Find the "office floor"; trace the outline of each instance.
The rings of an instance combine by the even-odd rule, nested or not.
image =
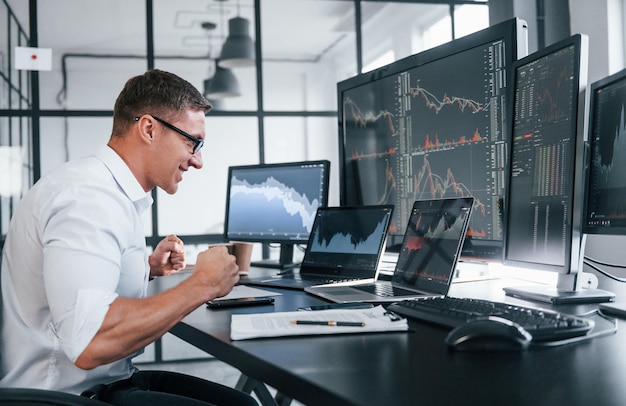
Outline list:
[[[240,376],[240,371],[231,366],[205,354],[186,343],[170,335],[166,335],[163,340],[163,358],[167,360],[163,362],[154,362],[154,348],[151,346],[147,348],[145,354],[137,359],[137,366],[141,369],[155,369],[171,371],[192,375],[231,387],[235,386]],[[293,400],[290,406],[300,406],[304,404]],[[276,390],[270,387],[267,387],[272,395],[276,395]]]

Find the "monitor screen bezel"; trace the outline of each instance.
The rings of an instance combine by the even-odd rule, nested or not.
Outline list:
[[[306,166],[319,166],[323,167],[322,194],[322,200],[318,206],[327,206],[328,202],[330,173],[330,160],[311,160],[309,161],[304,161],[260,164],[246,165],[230,166],[228,170],[227,187],[224,227],[224,239],[227,241],[241,241],[263,243],[292,244],[306,244],[309,239],[309,235],[301,234],[299,238],[286,237],[273,235],[262,236],[258,235],[251,236],[229,235],[230,196],[231,182],[233,171],[248,170],[271,169],[278,168],[287,170],[291,168],[300,168]]]
[[[452,56],[467,50],[500,40],[511,45],[506,48],[506,58],[510,64],[506,69],[507,83],[510,83],[511,70],[512,62],[528,54],[527,22],[517,17],[509,20],[499,23],[477,32],[391,63],[383,67],[338,82],[337,91],[339,150],[339,174],[340,204],[367,204],[362,201],[348,201],[346,184],[347,185],[345,139],[343,108],[344,93],[361,86],[444,58]],[[490,240],[467,237],[461,255],[461,260],[501,262],[503,240]],[[399,247],[403,237],[403,233],[394,234],[390,233],[388,237],[388,248]]]
[[[583,234],[606,235],[626,235],[626,225],[622,226],[604,226],[597,224],[592,224],[589,211],[590,207],[590,200],[592,189],[592,175],[594,159],[594,133],[597,103],[596,96],[598,91],[614,85],[615,83],[622,82],[626,85],[626,68],[613,74],[596,81],[591,84],[589,88],[589,117],[587,143],[588,147],[587,160],[588,161],[585,182],[585,201],[583,215]]]
[[[510,211],[510,181],[513,160],[509,159],[509,165],[507,169],[508,186],[505,202],[505,223],[503,257],[503,264],[507,266],[554,272],[564,275],[569,274],[575,274],[582,270],[581,258],[583,249],[582,228],[582,209],[584,197],[585,145],[587,118],[586,90],[587,86],[588,44],[588,36],[581,34],[576,34],[557,42],[515,62],[513,68],[509,90],[511,105],[509,111],[509,121],[511,136],[513,136],[514,120],[514,103],[518,70],[545,57],[568,47],[575,46],[575,60],[578,64],[575,80],[578,84],[578,92],[574,95],[576,99],[575,119],[570,122],[570,130],[575,136],[574,149],[575,153],[572,178],[572,195],[570,199],[571,209],[568,217],[570,225],[567,238],[563,264],[549,264],[536,261],[534,256],[530,255],[522,259],[518,258],[514,259],[509,258],[511,240],[507,236],[513,232],[510,226],[509,217],[516,215]],[[513,154],[513,144],[509,152]]]

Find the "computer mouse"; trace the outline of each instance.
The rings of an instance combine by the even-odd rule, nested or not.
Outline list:
[[[453,329],[445,338],[445,342],[451,349],[459,351],[522,351],[528,348],[532,340],[532,335],[521,326],[516,323],[501,317],[492,316],[473,319]]]

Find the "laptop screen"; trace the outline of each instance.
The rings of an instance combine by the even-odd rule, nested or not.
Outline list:
[[[363,277],[363,271],[372,272],[364,277],[374,277],[384,247],[393,209],[393,205],[377,205],[375,206],[357,206],[323,207],[318,208],[304,258],[301,267],[301,274],[309,269],[316,274],[323,273],[352,277]]]
[[[422,290],[436,292],[443,294],[447,293],[466,234],[471,211],[474,201],[472,197],[447,199],[421,200],[414,202],[395,270],[392,278],[392,282],[410,286]]]

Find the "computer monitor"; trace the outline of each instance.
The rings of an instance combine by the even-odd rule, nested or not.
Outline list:
[[[588,235],[626,235],[626,69],[592,83],[590,87],[590,109],[588,139],[590,153],[589,157],[586,187],[586,197],[583,224],[583,239]],[[613,312],[626,312],[626,304],[623,300],[618,303],[611,304]],[[595,267],[596,265],[588,263],[589,266]],[[597,260],[586,258],[591,261]]]
[[[240,166],[230,166],[228,172],[226,212],[224,229],[226,241],[242,241],[280,244],[280,256],[278,260],[265,260],[252,263],[252,266],[279,268],[288,268],[298,265],[293,260],[294,245],[307,243],[318,206],[327,206],[328,199],[330,162],[326,160],[310,161]]]
[[[474,196],[475,206],[461,259],[502,261],[504,174],[508,156],[507,93],[512,61],[527,54],[527,26],[523,20],[513,19],[392,63],[368,73],[361,74],[338,83],[338,111],[340,162],[340,203],[347,205],[393,204],[395,208],[388,240],[388,251],[399,248],[414,201],[443,197]]]
[[[590,155],[583,232],[587,234],[626,235],[626,69],[591,84],[590,89],[589,147]]]
[[[504,264],[516,267],[558,272],[557,286],[543,285],[504,288],[507,294],[526,299],[556,303],[569,302],[595,302],[608,301],[612,293],[595,289],[598,279],[582,272],[582,260],[583,244],[581,231],[584,181],[586,122],[585,96],[588,56],[588,40],[585,35],[577,34],[545,48],[514,63],[511,86],[511,113],[512,139],[505,216]]]

